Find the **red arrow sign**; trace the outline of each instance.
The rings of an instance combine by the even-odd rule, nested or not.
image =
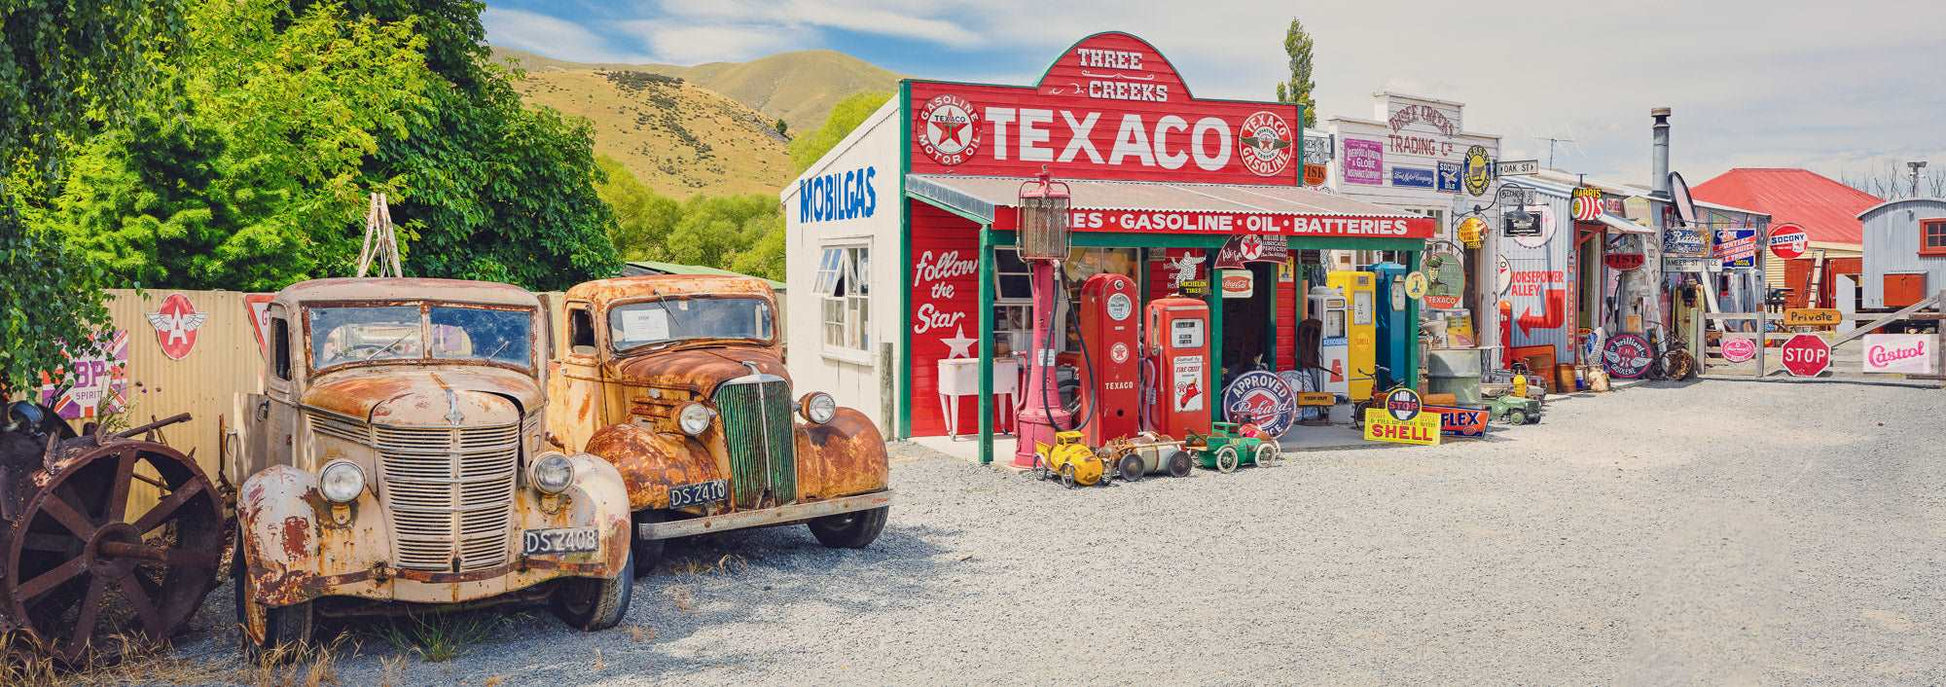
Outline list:
[[[1517,320],[1524,336],[1530,335],[1533,328],[1552,329],[1560,327],[1565,319],[1565,291],[1561,289],[1546,289],[1543,300],[1544,312],[1541,317],[1536,317],[1532,309],[1525,310]]]
[[[1821,337],[1811,334],[1797,334],[1787,341],[1781,350],[1782,364],[1791,375],[1799,377],[1815,377],[1822,373],[1829,367],[1831,360],[1831,351],[1829,346]]]

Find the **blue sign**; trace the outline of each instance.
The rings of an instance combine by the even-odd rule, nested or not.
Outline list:
[[[1757,231],[1752,228],[1718,229],[1715,233],[1716,242],[1715,253],[1724,268],[1753,268],[1756,263],[1756,257],[1760,248],[1757,244]]]
[[[861,168],[799,179],[799,222],[809,223],[867,218],[872,217],[876,208],[875,167]]]
[[[1436,173],[1432,169],[1409,167],[1393,166],[1391,176],[1391,185],[1395,187],[1432,188],[1436,186]]]
[[[1458,193],[1462,187],[1463,168],[1460,162],[1439,161],[1438,165],[1437,188],[1438,192]]]

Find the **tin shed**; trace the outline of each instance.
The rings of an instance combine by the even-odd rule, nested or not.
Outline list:
[[[1905,307],[1946,288],[1946,198],[1913,198],[1886,202],[1868,209],[1858,215],[1863,225],[1863,307],[1870,309],[1893,309]]]

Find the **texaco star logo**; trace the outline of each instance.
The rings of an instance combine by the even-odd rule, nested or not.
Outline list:
[[[1240,158],[1245,167],[1255,174],[1268,177],[1280,174],[1287,168],[1292,157],[1293,137],[1290,125],[1283,117],[1269,111],[1259,111],[1246,118],[1240,127],[1239,146]]]
[[[954,166],[971,159],[977,151],[981,140],[980,124],[974,106],[964,99],[954,95],[942,94],[929,100],[919,113],[914,138],[923,153],[941,165]]]

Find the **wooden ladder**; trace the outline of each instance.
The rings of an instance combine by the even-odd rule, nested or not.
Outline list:
[[[1825,253],[1824,249],[1818,249],[1815,254],[1809,287],[1805,303],[1807,308],[1817,308],[1826,307],[1823,302],[1821,289],[1823,273],[1825,262]]]

